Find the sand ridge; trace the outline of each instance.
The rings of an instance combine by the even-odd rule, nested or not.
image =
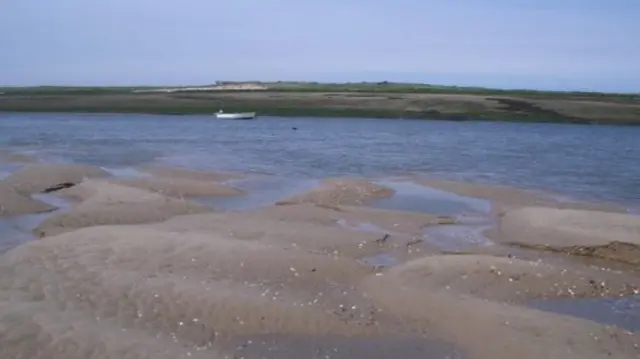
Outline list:
[[[114,184],[104,180],[90,180],[64,190],[59,191],[60,195],[80,200],[80,203],[63,212],[54,214],[46,219],[33,230],[40,237],[49,236],[84,227],[112,224],[136,224],[162,221],[174,216],[186,214],[209,212],[210,208],[181,199],[169,197],[160,194],[131,187]]]
[[[343,206],[331,208],[307,204],[274,206],[252,211],[193,215],[176,217],[158,225],[158,227],[170,231],[187,232],[196,231],[226,235],[239,240],[257,240],[288,249],[297,249],[352,258],[360,258],[397,249],[406,249],[407,245],[422,237],[422,228],[443,223],[449,223],[451,219],[423,214],[407,213],[358,207]]]
[[[243,241],[197,233],[171,233],[148,226],[107,226],[82,229],[17,247],[0,258],[0,301],[7,303],[16,302],[76,310],[93,317],[115,321],[122,327],[145,332],[150,336],[161,334],[175,337],[194,347],[207,347],[218,338],[230,335],[291,334],[325,335],[368,335],[382,330],[371,321],[377,310],[367,305],[366,299],[349,288],[366,275],[368,270],[354,261],[274,248],[255,241]],[[40,336],[41,328],[33,327],[30,335]],[[13,348],[19,352],[27,349]]]
[[[639,354],[640,335],[609,327],[602,326],[595,323],[577,318],[561,316],[523,307],[503,304],[481,299],[450,294],[428,288],[397,284],[395,278],[380,276],[371,278],[363,283],[363,287],[383,310],[400,317],[409,325],[416,325],[437,334],[438,337],[460,347],[473,358],[480,359],[509,358],[533,359],[546,358],[637,358]]]
[[[177,178],[121,178],[119,179],[110,179],[111,183],[143,189],[159,193],[166,196],[182,198],[188,197],[239,196],[245,194],[242,190],[226,185],[217,182],[191,179]]]
[[[640,294],[640,277],[609,271],[604,271],[589,267],[578,268],[570,266],[561,266],[538,261],[530,261],[513,258],[484,255],[437,255],[425,257],[411,261],[390,269],[385,275],[396,279],[398,284],[416,288],[435,289],[503,302],[522,303],[534,299],[576,298],[587,297],[616,297],[627,295]]]
[[[43,191],[48,188],[65,182],[78,183],[90,178],[103,178],[111,176],[108,172],[100,168],[85,165],[73,164],[33,164],[22,168],[3,180],[5,184],[11,186],[20,192],[31,194]]]
[[[186,193],[198,195],[223,183],[216,175],[179,169],[139,179],[92,178],[74,175],[78,184],[55,193],[76,202],[72,207],[51,215],[35,230],[48,238],[24,244],[0,255],[0,357],[83,359],[89,356],[100,358],[216,358],[233,357],[260,358],[271,345],[249,342],[272,336],[285,345],[307,347],[342,344],[393,337],[410,347],[434,338],[453,345],[471,359],[517,358],[637,358],[640,354],[640,336],[585,320],[542,312],[524,306],[530,299],[616,296],[636,293],[640,287],[640,277],[632,273],[600,270],[575,263],[526,260],[487,254],[444,254],[419,241],[428,227],[456,223],[454,218],[365,207],[369,200],[392,195],[394,191],[363,179],[328,178],[316,189],[273,206],[240,212],[216,212],[181,198]],[[583,243],[588,232],[590,244],[606,243],[605,232],[625,241],[635,230],[635,220],[619,214],[522,206],[530,199],[514,199],[501,216],[500,229],[507,235],[535,243],[539,235],[567,244]],[[423,250],[381,269],[361,259],[376,254],[396,251],[409,253],[415,245]],[[296,359],[309,353],[293,348],[283,359]],[[506,204],[509,192],[493,194]],[[173,196],[157,190],[169,187]]]
[[[580,245],[590,246],[607,244],[614,241],[640,245],[640,216],[629,214],[611,213],[592,211],[538,207],[527,207],[507,212],[500,220],[500,230],[514,242],[522,241],[532,244],[565,246]]]
[[[277,204],[282,205],[306,203],[320,204],[329,206],[342,205],[361,205],[370,200],[392,196],[395,192],[390,188],[377,185],[365,179],[357,178],[330,178],[322,181],[319,187],[308,192],[279,201]]]
[[[526,207],[513,210],[506,213],[501,217],[499,227],[490,233],[492,237],[498,240],[523,247],[599,258],[617,261],[634,265],[640,265],[640,216],[630,214],[570,209],[563,209],[544,207]]]
[[[13,187],[0,181],[0,217],[14,216],[26,214],[48,212],[55,209],[53,206],[16,191]]]
[[[539,206],[558,208],[584,209],[591,210],[599,210],[609,212],[625,212],[624,208],[615,204],[605,203],[595,203],[570,200],[560,200],[557,195],[539,190],[528,190],[503,186],[472,183],[434,179],[416,178],[414,176],[413,181],[419,184],[437,189],[442,190],[469,197],[486,199],[492,201],[493,207],[493,212],[498,215],[502,215],[508,211],[522,207]]]

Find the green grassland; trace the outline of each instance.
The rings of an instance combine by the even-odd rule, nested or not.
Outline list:
[[[590,92],[561,92],[522,90],[504,90],[487,88],[443,86],[420,84],[386,83],[345,83],[341,84],[286,82],[249,82],[264,87],[260,89],[248,90],[228,89],[244,84],[239,82],[224,82],[226,89],[212,89],[205,86],[176,88],[166,91],[159,87],[59,87],[53,86],[0,88],[0,111],[29,112],[94,112],[117,113],[184,114],[208,114],[222,108],[228,111],[256,111],[261,115],[339,117],[372,117],[471,120],[527,121],[640,125],[640,95]]]

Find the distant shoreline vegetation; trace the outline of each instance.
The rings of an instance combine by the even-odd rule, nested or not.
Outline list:
[[[69,87],[61,86],[17,87],[0,87],[0,111],[29,112],[147,113],[152,114],[209,114],[221,108],[227,111],[256,111],[260,115],[338,117],[370,117],[514,121],[615,124],[640,125],[640,94],[607,93],[572,91],[505,90],[476,87],[464,87],[382,82],[372,83],[255,82],[243,82],[223,81],[212,85],[172,87]]]
[[[412,93],[465,94],[525,95],[530,96],[571,96],[604,98],[622,98],[640,100],[640,93],[626,93],[583,91],[561,91],[522,89],[505,89],[481,87],[436,85],[415,83],[375,82],[322,83],[318,82],[289,82],[285,81],[271,82],[247,81],[219,81],[214,84],[195,86],[62,86],[0,87],[0,93],[7,95],[32,94],[104,94],[140,92],[171,92],[248,91],[301,92],[371,92]]]

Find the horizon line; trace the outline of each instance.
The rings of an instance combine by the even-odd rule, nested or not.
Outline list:
[[[559,90],[527,88],[518,88],[492,87],[468,85],[448,85],[435,83],[419,82],[385,81],[327,81],[305,80],[272,80],[268,81],[262,80],[216,80],[215,82],[199,85],[189,85],[185,84],[175,85],[146,85],[142,84],[130,85],[90,85],[56,84],[20,85],[0,84],[0,88],[45,88],[49,87],[68,88],[174,88],[197,87],[209,87],[224,83],[231,84],[280,84],[284,83],[318,85],[338,85],[367,84],[384,86],[386,85],[429,86],[453,89],[483,90],[487,91],[506,92],[571,93],[594,94],[623,95],[640,95],[640,91],[630,92],[619,91],[573,90]]]

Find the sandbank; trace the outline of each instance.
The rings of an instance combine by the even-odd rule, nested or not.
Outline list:
[[[134,187],[155,192],[172,197],[191,197],[236,196],[243,195],[244,191],[233,187],[216,182],[210,181],[179,178],[120,178],[110,180],[111,183],[120,184],[126,186]]]
[[[499,227],[492,235],[502,241],[527,247],[560,251],[572,254],[587,255],[617,260],[634,264],[640,264],[640,216],[629,214],[582,210],[541,207],[527,207],[509,211],[501,217]]]
[[[13,216],[35,213],[39,213],[48,212],[56,209],[48,204],[16,191],[13,187],[0,180],[0,217]]]
[[[78,321],[90,323],[111,321],[119,325],[105,328],[115,332],[134,330],[149,340],[160,335],[173,338],[187,347],[209,350],[219,338],[268,334],[325,335],[369,335],[388,330],[374,324],[377,311],[369,305],[367,299],[353,290],[352,286],[366,276],[368,270],[354,261],[271,247],[255,241],[244,241],[202,233],[172,233],[149,226],[105,226],[78,230],[20,246],[0,257],[0,275],[1,327],[8,325],[17,318],[30,319],[39,325],[24,325],[20,330],[32,345],[55,330],[40,322],[62,308],[78,314]],[[20,341],[9,341],[6,332],[2,348],[8,353],[25,355],[32,349],[22,345]],[[69,353],[70,358],[80,358],[79,353]],[[28,312],[21,310],[26,305],[32,305]],[[102,340],[102,345],[112,344]]]
[[[611,212],[624,212],[625,208],[615,204],[608,203],[586,202],[574,200],[562,200],[555,194],[539,190],[522,189],[504,186],[491,185],[458,181],[454,181],[434,179],[414,178],[415,182],[426,186],[454,193],[463,196],[486,199],[491,201],[493,205],[493,212],[499,216],[510,210],[530,206],[544,206],[558,208],[567,208],[578,209],[599,210]]]
[[[551,358],[583,359],[588,358],[636,358],[640,353],[640,335],[577,318],[552,314],[524,307],[498,303],[470,296],[453,295],[430,287],[401,283],[395,277],[383,275],[372,277],[363,283],[363,288],[386,313],[400,318],[408,327],[415,326],[459,347],[472,358],[479,359],[512,358],[528,359]]]
[[[131,187],[114,184],[104,180],[89,180],[67,189],[57,192],[61,195],[80,200],[79,204],[63,212],[56,213],[46,219],[33,230],[40,237],[50,236],[79,228],[112,224],[117,224],[121,225],[146,223],[163,221],[173,216],[212,211],[209,207],[192,203],[186,200],[165,196],[161,194]]]
[[[378,198],[382,198],[392,196],[394,192],[391,188],[377,185],[365,179],[357,178],[330,178],[322,181],[320,185],[315,189],[306,193],[300,194],[278,202],[277,204],[282,205],[306,203],[311,203],[329,206],[344,205],[363,205],[366,201]]]
[[[351,206],[343,206],[331,208],[308,204],[299,205],[273,206],[251,211],[202,214],[176,217],[158,225],[159,228],[174,232],[188,232],[193,231],[216,233],[240,240],[260,241],[269,245],[289,249],[301,249],[321,253],[352,258],[359,258],[405,248],[422,236],[422,232],[425,227],[452,222],[450,218],[415,213],[391,211]]]
[[[433,255],[414,260],[390,269],[385,275],[396,280],[397,284],[427,290],[440,290],[463,295],[471,295],[496,301],[522,303],[534,299],[579,298],[584,297],[618,296],[640,294],[640,277],[609,271],[604,271],[589,267],[564,266],[559,264],[485,255]]]
[[[80,359],[92,355],[99,357],[166,358],[219,358],[248,355],[293,359],[310,354],[295,347],[318,348],[330,345],[332,350],[367,347],[364,343],[387,343],[391,348],[428,346],[435,341],[452,345],[454,350],[440,356],[462,354],[470,359],[521,358],[638,358],[640,335],[582,319],[548,313],[526,307],[531,299],[611,297],[633,294],[640,290],[640,277],[634,272],[603,270],[567,261],[526,260],[487,254],[446,254],[422,241],[428,228],[457,222],[449,217],[366,207],[371,200],[392,196],[394,191],[361,178],[328,178],[316,189],[263,208],[232,212],[217,212],[182,198],[232,195],[217,173],[165,168],[142,178],[109,178],[94,168],[77,168],[62,176],[58,170],[37,170],[35,174],[52,173],[45,183],[26,175],[15,176],[11,184],[22,184],[21,192],[6,184],[0,186],[16,204],[30,194],[67,181],[76,184],[55,194],[74,200],[74,205],[48,217],[34,231],[45,239],[20,245],[0,257],[0,356]],[[501,203],[496,242],[562,247],[610,245],[617,242],[636,246],[637,217],[619,213],[551,208],[553,201],[513,189],[482,188],[449,184],[446,190]],[[412,253],[382,268],[362,259],[391,252]],[[397,355],[412,359],[426,356],[399,349],[379,358]],[[280,344],[282,352],[269,353],[272,341]]]
[[[53,186],[63,183],[79,183],[90,178],[102,178],[110,176],[108,172],[100,168],[85,165],[73,164],[33,164],[20,169],[2,181],[4,183],[11,186],[20,192],[27,193],[34,193],[41,192]]]

